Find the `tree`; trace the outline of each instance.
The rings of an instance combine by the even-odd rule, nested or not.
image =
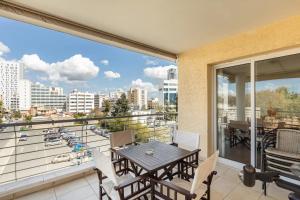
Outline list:
[[[25,120],[28,124],[29,123],[32,121],[32,115],[27,115],[25,116]],[[31,126],[33,125],[29,125],[29,128],[33,127]]]
[[[13,114],[13,118],[18,119],[22,117],[21,112],[19,111],[14,111]]]
[[[4,101],[0,100],[0,114],[2,114],[3,108],[3,102]]]
[[[72,116],[76,119],[82,118],[86,115],[83,113],[76,113]]]
[[[109,100],[105,100],[103,101],[104,107],[103,105],[104,109],[103,111],[105,116],[107,116],[111,109],[111,102],[110,104]]]
[[[25,118],[26,122],[31,122],[32,120],[32,115],[26,115]]]
[[[92,110],[91,111],[89,116],[92,117],[102,117],[103,115],[103,114],[99,108],[95,108]]]
[[[129,103],[127,99],[125,94],[123,93],[119,99],[118,99],[113,107],[112,116],[116,117],[117,116],[124,116],[128,115],[128,112],[130,108],[129,107]]]

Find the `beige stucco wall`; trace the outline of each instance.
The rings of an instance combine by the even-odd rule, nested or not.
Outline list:
[[[205,157],[211,153],[213,149],[213,135],[211,118],[212,110],[212,68],[212,64],[220,63],[266,53],[266,52],[279,51],[283,49],[287,49],[300,46],[300,16],[295,16],[284,20],[278,21],[257,29],[232,36],[211,44],[206,45],[180,54],[178,58],[179,74],[179,96],[178,100],[179,104],[179,129],[182,130],[197,132],[201,135],[200,138],[201,142],[202,156]]]

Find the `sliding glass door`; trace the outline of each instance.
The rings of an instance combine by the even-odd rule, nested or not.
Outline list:
[[[261,141],[264,135],[270,131],[279,128],[300,128],[300,54],[290,54],[287,52],[282,52],[282,56],[276,52],[276,56],[269,55],[251,58],[244,62],[236,62],[215,66],[215,126],[216,144],[220,152],[221,157],[241,163],[250,163],[260,169],[261,157]]]
[[[250,66],[249,62],[244,64],[217,69],[216,71],[217,89],[216,87],[217,95],[216,111],[217,113],[217,142],[218,148],[222,157],[242,163],[250,163],[250,149],[251,139],[250,135],[251,119],[251,109],[250,94],[251,90],[250,77]]]
[[[278,128],[299,128],[300,122],[300,54],[291,55],[273,58],[261,60],[255,62],[255,72],[256,90],[255,94],[256,98],[255,105],[256,103],[256,135],[257,145],[256,149],[257,153],[256,160],[256,166],[260,168],[261,148],[260,143],[264,134]]]

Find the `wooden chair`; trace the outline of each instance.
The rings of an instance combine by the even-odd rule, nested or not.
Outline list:
[[[178,171],[172,174],[174,175],[178,174],[181,178],[185,178],[187,180],[194,177],[195,171],[195,166],[198,166],[199,162],[199,156],[200,148],[199,150],[200,142],[200,135],[197,133],[182,131],[176,131],[176,132],[173,137],[174,137],[173,144],[174,145],[178,147],[189,151],[193,151],[194,153],[180,162],[177,167]]]
[[[218,159],[219,151],[216,151],[213,155],[201,163],[199,165],[196,170],[194,179],[192,183],[178,178],[174,179],[170,182],[162,180],[151,179],[152,185],[152,195],[155,199],[174,200],[172,199],[181,200],[181,199],[188,200],[195,199],[210,200],[210,187],[212,182],[213,176],[217,174],[215,170],[217,159]]]
[[[119,150],[117,149],[123,148],[128,145],[135,145],[135,136],[133,130],[123,130],[125,131],[120,131],[111,133],[110,137],[111,153],[111,160],[114,162],[118,162],[122,160],[124,160],[125,168],[129,170],[130,170],[129,167],[128,161],[124,158],[119,157],[121,156],[116,155],[114,151]],[[119,166],[120,169],[123,166]],[[124,162],[119,162],[122,163]]]
[[[283,176],[298,180],[300,180],[300,178],[295,175],[291,172],[291,166],[294,164],[300,164],[300,130],[288,129],[275,129],[264,136],[262,142],[262,172],[269,171],[275,171],[279,172],[281,176]],[[263,187],[266,195],[266,183],[263,183]]]
[[[99,199],[102,200],[105,195],[107,195],[108,199],[115,200],[121,200],[148,199],[147,195],[149,195],[151,191],[150,188],[151,188],[150,181],[148,181],[147,175],[136,177],[132,177],[129,173],[122,176],[117,176],[114,166],[112,162],[109,157],[107,157],[102,153],[95,149],[93,152],[95,162],[96,170],[98,176],[99,182]],[[107,178],[109,180],[102,181]]]

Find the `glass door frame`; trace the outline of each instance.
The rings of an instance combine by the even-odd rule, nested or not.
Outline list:
[[[256,166],[256,109],[255,111],[256,105],[256,80],[255,62],[259,61],[264,60],[280,57],[296,54],[300,54],[300,48],[294,48],[292,49],[284,50],[271,53],[267,53],[262,55],[256,56],[224,63],[213,65],[212,81],[213,81],[212,87],[213,101],[212,107],[213,113],[212,117],[213,135],[213,144],[214,150],[217,150],[217,144],[218,140],[217,131],[217,117],[216,119],[217,113],[217,81],[216,77],[217,73],[217,69],[219,69],[231,67],[244,64],[250,64],[250,77],[251,93],[250,98],[251,98],[250,102],[251,110],[251,139],[250,148],[251,156],[250,161],[251,159],[251,165]],[[230,161],[229,159],[221,158]],[[237,163],[239,162],[231,161],[233,162]]]

